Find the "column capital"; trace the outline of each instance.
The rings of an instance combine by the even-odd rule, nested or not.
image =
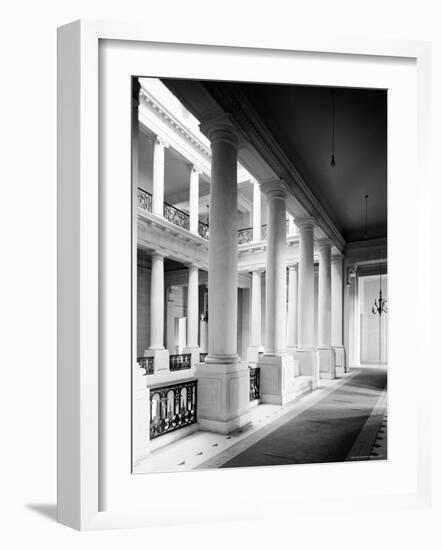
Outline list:
[[[265,267],[261,266],[257,266],[255,267],[251,267],[249,270],[249,271],[252,275],[255,274],[261,274],[265,272]]]
[[[170,145],[167,140],[156,134],[150,134],[148,137],[149,142],[154,145],[157,144],[162,145],[165,149],[170,147]]]
[[[296,263],[292,263],[286,266],[289,271],[298,271],[298,262],[294,262]]]
[[[168,257],[168,254],[166,252],[155,250],[153,250],[150,255],[153,258],[160,258],[164,259],[164,258]]]
[[[278,178],[273,178],[261,182],[259,184],[262,191],[265,195],[267,200],[278,199],[285,200],[287,196],[286,190],[284,186],[283,180]]]
[[[212,144],[215,142],[226,142],[232,145],[237,149],[240,141],[238,132],[232,121],[230,116],[226,114],[220,114],[212,117],[209,117],[201,122],[200,127],[201,132],[203,133],[208,137]]]
[[[294,220],[295,225],[298,227],[298,230],[307,229],[314,229],[316,222],[315,218],[311,216],[305,216],[303,217],[296,217]]]
[[[318,251],[324,250],[331,249],[332,243],[329,239],[325,238],[321,239],[319,239],[316,241],[316,245],[318,249]]]
[[[199,266],[193,261],[188,261],[190,262],[186,262],[185,265],[189,270],[199,270]]]
[[[203,168],[199,166],[192,163],[188,163],[187,165],[189,169],[189,172],[197,173],[199,175],[203,173]]]

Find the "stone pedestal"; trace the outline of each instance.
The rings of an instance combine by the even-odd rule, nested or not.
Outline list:
[[[264,351],[264,347],[262,346],[249,346],[247,350],[247,362],[252,363],[257,363],[260,356]]]
[[[333,348],[335,352],[335,359],[336,369],[338,369],[342,372],[347,372],[346,363],[346,357],[345,350],[344,346],[334,346]]]
[[[240,428],[250,422],[249,403],[249,370],[246,363],[235,362],[237,363],[205,363],[196,366],[195,375],[198,381],[197,400],[198,405],[197,412],[198,423],[201,429],[223,434],[227,434]]]
[[[144,357],[154,357],[154,371],[155,373],[163,371],[169,371],[169,351],[166,349],[150,349],[144,351]]]
[[[305,349],[297,348],[293,355],[294,359],[298,361],[299,365],[298,371],[300,376],[311,376],[312,380],[312,389],[318,388],[319,382],[319,356],[318,352],[314,349]]]
[[[269,403],[279,405],[284,405],[294,400],[296,396],[295,379],[295,372],[297,369],[297,364],[292,355],[272,356],[264,355],[259,358],[258,365],[260,369],[260,389],[261,399],[263,403]]]
[[[200,362],[200,348],[198,347],[187,347],[183,348],[183,354],[191,354],[191,365],[194,366],[198,363]]]
[[[319,374],[320,378],[327,379],[333,379],[336,377],[335,358],[335,353],[333,348],[329,347],[318,347],[319,365]]]

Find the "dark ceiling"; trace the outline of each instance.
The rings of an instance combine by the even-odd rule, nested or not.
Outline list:
[[[231,94],[237,89],[244,94],[261,119],[300,173],[314,194],[326,209],[347,242],[363,240],[365,236],[365,203],[364,194],[368,194],[367,239],[387,236],[387,90],[335,88],[335,167],[330,167],[332,140],[332,94],[330,88],[320,87],[266,84],[209,82],[206,88],[218,97],[223,87],[228,87]]]

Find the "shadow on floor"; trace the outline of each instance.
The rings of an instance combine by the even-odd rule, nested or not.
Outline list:
[[[26,504],[25,507],[30,510],[52,521],[57,521],[57,506],[54,504]]]

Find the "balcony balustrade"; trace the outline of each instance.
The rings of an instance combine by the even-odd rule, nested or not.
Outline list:
[[[198,234],[203,238],[207,240],[209,239],[209,228],[208,224],[201,222],[199,222],[198,225]]]
[[[249,400],[252,401],[260,398],[260,368],[254,367],[249,366],[250,383],[249,388]]]
[[[191,380],[183,383],[168,385],[157,388],[151,389],[150,394],[150,440],[197,422],[197,380]]]
[[[166,202],[164,202],[163,214],[165,219],[184,229],[189,230],[190,226],[190,216],[185,212]],[[137,203],[138,207],[148,212],[152,212],[152,194],[140,188],[137,189]],[[250,227],[238,230],[238,245],[245,244],[253,241],[253,228]],[[209,225],[200,221],[198,223],[198,232],[199,236],[207,240],[209,239]],[[267,235],[267,225],[262,225],[261,232],[261,239],[266,241]],[[286,220],[287,226],[288,228],[288,220]]]
[[[148,212],[152,212],[152,195],[148,192],[138,187],[137,192],[137,206],[142,209]]]
[[[204,362],[206,357],[209,354],[207,353],[200,353],[200,362]]]
[[[138,357],[137,360],[139,367],[144,369],[145,370],[145,374],[143,375],[147,375],[154,374],[154,357]]]
[[[252,241],[253,239],[253,229],[251,228],[244,228],[246,229],[242,229],[238,230],[238,243],[239,245],[247,243]]]
[[[191,368],[191,354],[174,354],[169,356],[169,365],[170,371],[175,371],[189,369]]]
[[[184,212],[170,204],[165,202],[163,212],[164,218],[178,226],[184,229],[189,230],[190,226],[190,216],[185,212]]]

